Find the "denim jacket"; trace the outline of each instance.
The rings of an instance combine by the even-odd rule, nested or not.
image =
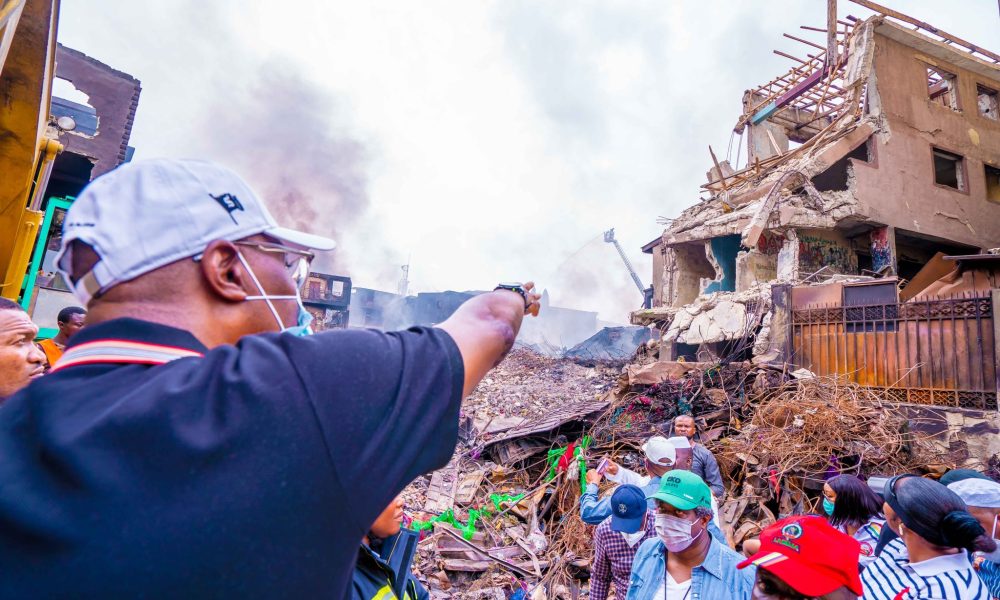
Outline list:
[[[745,559],[727,546],[713,539],[704,562],[692,570],[692,578],[688,600],[749,600],[753,588],[756,568],[752,565],[740,571],[736,566]],[[653,597],[659,589],[665,577],[665,547],[661,540],[655,538],[644,541],[634,559],[626,600],[660,600]]]

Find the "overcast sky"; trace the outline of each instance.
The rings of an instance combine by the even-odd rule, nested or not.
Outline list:
[[[210,158],[237,168],[267,199],[279,221],[335,236],[341,244],[327,270],[347,271],[357,286],[395,291],[402,263],[412,260],[410,291],[490,289],[499,281],[534,279],[549,290],[553,304],[598,311],[605,320],[620,322],[642,301],[613,248],[600,240],[601,231],[613,226],[645,285],[650,283],[651,260],[638,249],[661,233],[658,216],[674,216],[696,200],[710,162],[708,144],[724,159],[745,89],[764,83],[792,65],[772,52],[776,47],[803,56],[806,46],[781,37],[782,32],[823,40],[798,25],[824,26],[826,6],[822,0],[706,0],[502,1],[208,1],[62,0],[59,41],[142,80],[142,92],[131,140],[137,159],[160,156]],[[997,0],[886,1],[894,8],[971,41],[1000,51]],[[842,0],[839,14],[866,17],[869,11]]]

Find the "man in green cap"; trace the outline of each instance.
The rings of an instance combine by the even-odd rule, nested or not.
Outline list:
[[[635,555],[626,600],[700,600],[716,599],[749,600],[752,591],[755,573],[738,570],[737,566],[744,558],[706,532],[713,515],[711,507],[711,490],[699,476],[689,471],[673,470],[663,475],[658,491],[649,497],[656,501],[655,528],[658,537],[645,541]]]

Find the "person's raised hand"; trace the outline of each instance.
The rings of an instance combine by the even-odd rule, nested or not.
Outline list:
[[[609,460],[605,469],[605,473],[612,475],[617,475],[619,471],[619,465],[614,462]]]
[[[524,284],[523,288],[527,294],[525,314],[535,317],[539,316],[541,295],[534,292],[535,284],[529,281]]]
[[[586,475],[586,484],[599,484],[602,479],[602,475],[594,469],[588,469]]]

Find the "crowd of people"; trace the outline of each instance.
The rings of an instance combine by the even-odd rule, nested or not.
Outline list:
[[[131,163],[97,179],[74,201],[65,222],[58,269],[83,305],[59,312],[57,336],[37,344],[38,329],[18,303],[0,300],[0,597],[349,597],[364,600],[424,600],[428,593],[411,572],[417,534],[402,527],[400,491],[415,478],[447,464],[456,446],[460,403],[511,348],[526,314],[538,315],[539,299],[531,284],[505,284],[469,300],[441,325],[396,332],[345,330],[312,335],[300,292],[315,252],[333,250],[333,240],[279,227],[246,182],[221,166],[195,161],[159,160]],[[1000,598],[1000,551],[997,544],[1000,484],[975,471],[957,470],[935,480],[906,473],[879,484],[846,474],[830,478],[822,488],[821,514],[787,516],[743,543],[741,554],[729,546],[720,526],[719,507],[726,491],[717,460],[699,439],[695,418],[683,414],[644,444],[642,474],[607,459],[588,471],[579,518],[594,526],[590,600],[695,600],[910,599],[985,600]],[[604,477],[616,485],[601,496]]]
[[[727,545],[725,538],[711,531],[717,503],[706,480],[678,458],[678,448],[690,446],[684,438],[651,438],[642,448],[649,477],[615,487],[607,499],[598,499],[598,475],[589,476],[588,489],[581,499],[581,517],[592,524],[602,512],[594,508],[607,506],[609,516],[597,524],[593,538],[595,553],[591,571],[591,600],[605,600],[613,589],[615,597],[636,600],[738,599],[779,600],[870,598],[878,600],[907,600],[927,597],[942,600],[992,600],[1000,597],[1000,552],[996,538],[1000,504],[1000,484],[981,473],[967,469],[953,470],[937,481],[909,473],[869,483],[851,474],[837,475],[824,482],[821,499],[822,514],[789,516],[767,527],[757,539],[744,540],[741,555]]]

